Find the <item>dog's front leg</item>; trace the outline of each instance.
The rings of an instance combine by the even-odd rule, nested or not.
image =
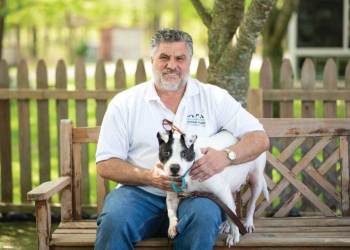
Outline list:
[[[172,240],[176,235],[177,233],[176,227],[178,222],[177,213],[178,206],[179,202],[179,199],[177,193],[173,192],[167,192],[167,196],[166,199],[169,222],[168,235]]]

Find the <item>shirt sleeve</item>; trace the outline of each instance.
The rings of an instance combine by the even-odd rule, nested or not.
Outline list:
[[[117,98],[116,96],[111,102],[108,107],[105,114],[101,125],[99,137],[96,150],[96,162],[106,160],[112,158],[119,158],[123,160],[127,159],[127,155],[129,148],[129,142],[127,120],[127,110]]]
[[[245,109],[225,90],[219,101],[217,112],[219,125],[221,128],[229,131],[236,137],[241,138],[245,134],[249,132],[256,131],[263,131],[264,129],[262,125],[257,118],[256,118]]]

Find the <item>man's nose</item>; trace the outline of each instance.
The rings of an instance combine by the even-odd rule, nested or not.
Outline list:
[[[167,64],[167,68],[174,69],[178,68],[177,67],[176,61],[174,59],[170,59]]]
[[[170,166],[170,170],[173,175],[179,174],[178,173],[180,169],[180,165],[178,164],[171,164]]]

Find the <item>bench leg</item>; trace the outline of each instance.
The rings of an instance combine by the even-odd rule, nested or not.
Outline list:
[[[49,243],[51,231],[51,217],[50,206],[47,200],[39,200],[35,202],[36,222],[38,238],[38,249],[41,250],[49,250]]]

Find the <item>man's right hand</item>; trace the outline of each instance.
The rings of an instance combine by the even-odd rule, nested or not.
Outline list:
[[[161,163],[157,163],[150,171],[149,178],[150,185],[157,188],[167,191],[174,191],[171,186],[173,182],[179,186],[181,186],[181,179],[177,179],[175,180],[172,178],[166,175],[162,168],[162,164]]]

